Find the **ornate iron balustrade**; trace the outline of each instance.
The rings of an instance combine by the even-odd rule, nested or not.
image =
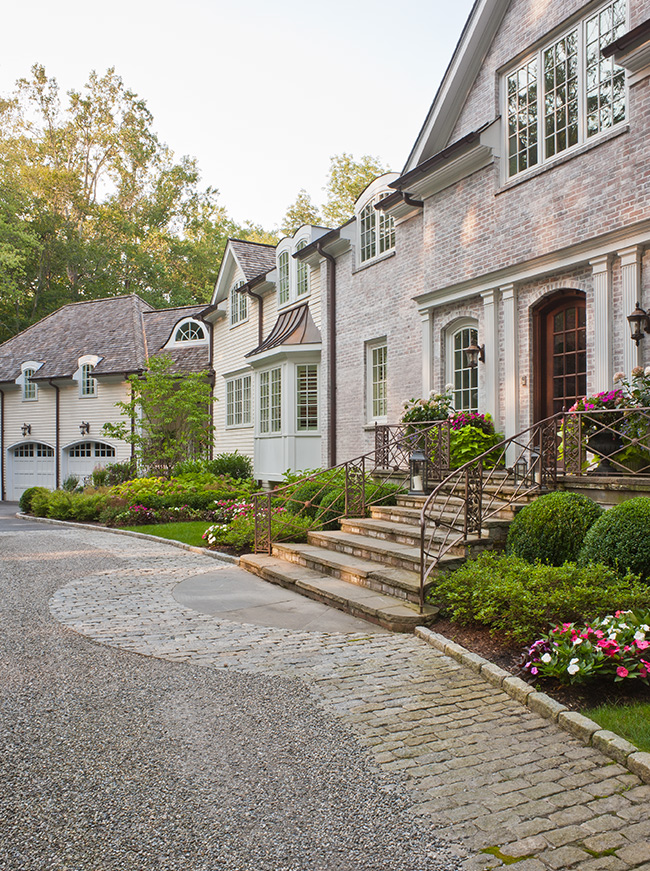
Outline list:
[[[289,540],[298,533],[303,532],[295,518],[309,518],[309,529],[322,529],[336,526],[337,522],[346,517],[363,517],[371,506],[385,502],[399,492],[405,493],[408,489],[411,452],[421,446],[429,460],[429,480],[440,480],[448,465],[449,447],[449,421],[435,421],[416,424],[417,432],[413,432],[413,425],[379,426],[375,434],[375,449],[361,456],[331,468],[316,471],[296,481],[271,491],[253,494],[255,521],[255,552],[271,552],[274,541]]]
[[[597,409],[563,413],[561,426],[560,463],[564,474],[573,476],[590,475],[621,475],[650,476],[650,407],[616,409]]]

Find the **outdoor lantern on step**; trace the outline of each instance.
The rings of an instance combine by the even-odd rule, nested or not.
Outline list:
[[[416,495],[420,496],[425,494],[428,482],[427,478],[428,464],[425,453],[420,449],[416,449],[411,453],[409,462],[410,472],[410,486],[409,495]]]
[[[515,462],[514,467],[514,484],[524,482],[527,476],[528,469],[528,465],[526,459],[522,456]]]

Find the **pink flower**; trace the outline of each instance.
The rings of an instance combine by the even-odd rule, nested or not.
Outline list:
[[[640,650],[644,650],[650,647],[650,643],[646,640],[636,640],[635,642],[638,649]]]
[[[624,678],[628,676],[629,672],[625,667],[621,666],[620,665],[617,669],[617,675],[620,677]]]

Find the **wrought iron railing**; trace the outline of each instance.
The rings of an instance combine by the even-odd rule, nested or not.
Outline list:
[[[559,459],[564,475],[621,475],[650,476],[650,408],[594,409],[564,413],[562,421]]]
[[[255,520],[255,552],[271,552],[274,541],[285,541],[304,534],[307,526],[313,530],[335,527],[345,517],[364,517],[371,506],[388,502],[408,490],[411,453],[417,449],[425,450],[429,459],[429,480],[440,481],[448,471],[449,441],[449,422],[445,420],[397,426],[379,426],[375,432],[375,449],[361,456],[327,469],[317,470],[274,490],[256,493],[253,497]]]

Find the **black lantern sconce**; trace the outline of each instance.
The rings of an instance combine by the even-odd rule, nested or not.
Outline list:
[[[88,422],[82,422],[79,427],[81,435],[88,434],[89,434],[90,430],[90,423]]]
[[[420,496],[425,495],[428,485],[428,462],[425,454],[421,449],[417,449],[412,452],[409,459],[410,479],[410,486],[409,495],[416,495]]]
[[[483,363],[485,362],[485,344],[478,346],[478,340],[469,345],[465,350],[468,368],[476,369],[479,361]]]
[[[640,304],[637,300],[635,310],[627,318],[630,326],[631,334],[631,339],[635,342],[638,348],[639,343],[644,336],[644,333],[650,333],[650,316],[640,306]]]
[[[31,424],[24,423],[21,428],[21,430],[23,437],[26,437],[27,435],[31,435]]]

